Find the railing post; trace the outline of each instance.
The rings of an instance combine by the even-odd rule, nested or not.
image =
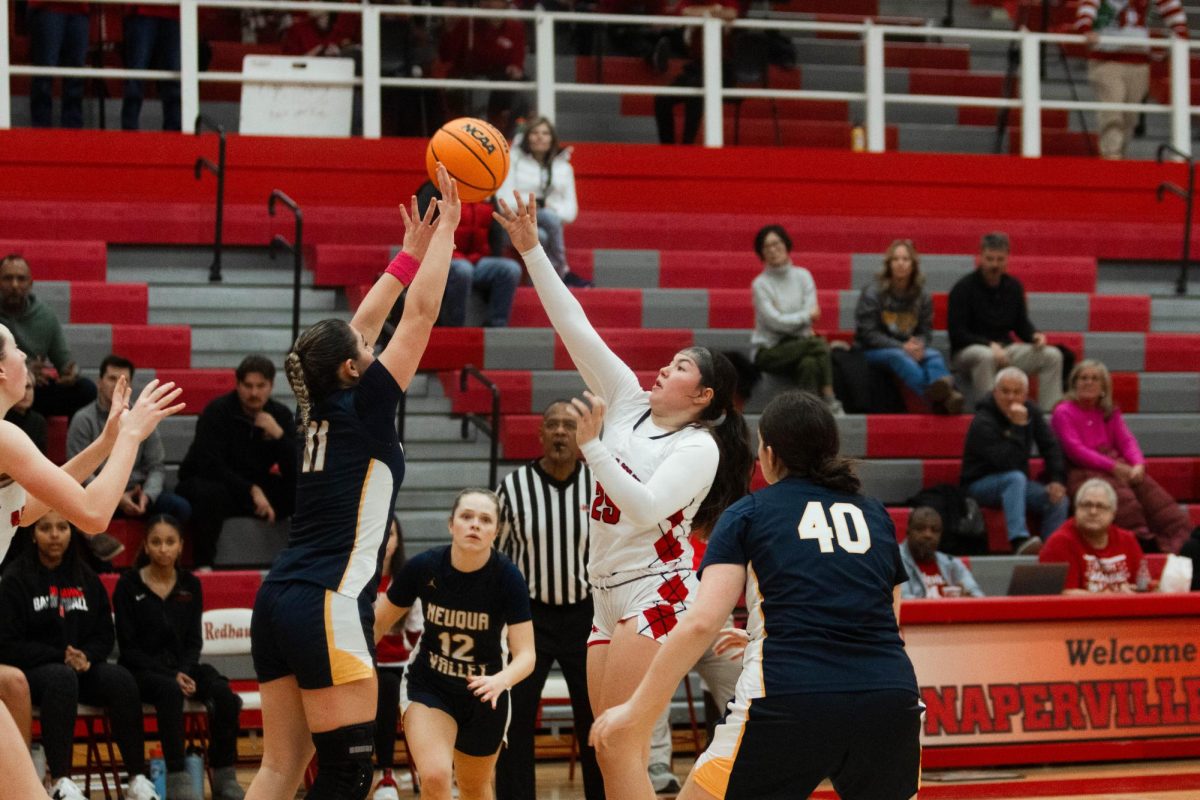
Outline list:
[[[1042,153],[1040,60],[1039,38],[1036,34],[1026,31],[1022,35],[1020,52],[1021,64],[1022,156],[1027,157],[1040,157]]]
[[[367,139],[377,139],[381,137],[381,67],[380,12],[377,6],[365,3],[362,7],[362,77],[363,81],[362,102],[363,137]]]
[[[702,28],[703,40],[703,72],[704,142],[707,147],[716,148],[723,147],[723,137],[724,127],[722,93],[722,36],[724,23],[717,17],[705,17]]]
[[[1171,61],[1171,108],[1172,144],[1178,151],[1192,155],[1190,100],[1190,53],[1187,40],[1174,36],[1171,41],[1170,57]]]
[[[555,34],[553,17],[538,7],[535,20],[535,52],[537,114],[553,121],[556,117],[555,68]]]
[[[9,65],[10,58],[9,41],[8,6],[7,0],[5,0],[4,8],[0,10],[0,129],[7,129],[11,127],[11,103]]]
[[[884,44],[884,36],[882,31],[868,20],[864,26],[866,114],[867,148],[870,153],[885,153],[886,147]]]
[[[181,120],[194,121],[200,113],[199,94],[198,10],[195,0],[180,0],[180,55],[181,83],[180,108]]]

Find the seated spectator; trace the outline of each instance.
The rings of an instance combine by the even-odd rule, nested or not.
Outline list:
[[[482,79],[500,81],[525,80],[526,32],[523,20],[498,17],[461,17],[449,21],[439,43],[439,59],[447,65],[449,78]],[[522,114],[517,106],[517,93],[510,91],[490,90],[485,114],[488,121],[508,137],[512,134],[515,122]],[[510,11],[510,0],[477,0],[479,10]],[[470,95],[458,95],[458,108],[452,109],[452,114],[481,115],[466,98]]]
[[[951,344],[953,368],[969,377],[972,396],[977,399],[992,385],[997,371],[1011,365],[1038,377],[1038,399],[1041,410],[1050,413],[1062,395],[1062,354],[1056,347],[1048,345],[1045,335],[1036,330],[1029,318],[1024,290],[1020,281],[1007,274],[1010,243],[1006,233],[994,232],[982,237],[977,269],[956,282],[949,295],[948,308],[948,327]],[[1021,341],[1013,342],[1014,334]]]
[[[487,296],[488,303],[485,327],[507,327],[517,288],[521,282],[522,268],[515,260],[497,254],[491,242],[500,238],[492,236],[494,221],[492,217],[493,206],[489,203],[462,203],[460,223],[455,230],[455,247],[437,324],[441,326],[460,327],[466,324],[467,306],[472,290]],[[423,215],[429,202],[442,199],[433,182],[427,181],[417,192],[419,210]]]
[[[124,494],[118,505],[116,514],[128,518],[142,518],[167,513],[185,523],[191,516],[191,507],[187,500],[163,489],[165,476],[165,452],[160,433],[156,428],[141,444]],[[71,420],[67,438],[67,458],[73,458],[102,435],[109,416],[113,391],[122,376],[131,386],[135,368],[130,360],[110,354],[100,364],[97,400],[79,411]]]
[[[1006,367],[997,374],[992,395],[980,402],[967,434],[962,461],[961,484],[982,506],[1003,508],[1009,542],[1015,554],[1035,555],[1043,544],[1042,538],[1030,535],[1026,521],[1027,511],[1040,517],[1043,536],[1055,531],[1068,516],[1068,501],[1064,484],[1065,468],[1059,444],[1038,406],[1028,400],[1028,377],[1017,367]],[[1044,462],[1045,483],[1028,478],[1031,450],[1035,444]]]
[[[114,628],[107,592],[95,573],[81,562],[72,543],[72,527],[63,516],[51,509],[33,526],[32,543],[5,571],[0,584],[0,659],[25,671],[33,704],[40,709],[41,736],[54,798],[82,800],[85,796],[70,778],[78,703],[105,708],[130,781],[124,797],[134,800],[159,800],[146,774],[142,705],[136,681],[125,667],[105,662],[114,645]]]
[[[150,520],[143,546],[133,569],[123,575],[112,592],[120,664],[133,673],[143,701],[156,707],[158,730],[166,762],[167,796],[173,800],[205,800],[195,790],[185,767],[184,704],[185,698],[208,705],[210,740],[207,759],[212,770],[213,800],[242,800],[244,793],[236,777],[237,743],[241,700],[212,665],[199,662],[203,642],[202,627],[203,597],[201,582],[192,574],[177,567],[183,544],[180,522],[162,514]]]
[[[941,354],[932,345],[933,313],[932,299],[924,287],[925,279],[919,268],[919,257],[911,240],[896,240],[889,247],[883,261],[883,268],[874,282],[863,288],[856,307],[856,341],[864,350],[868,362],[885,366],[899,378],[918,396],[925,399],[935,413],[959,414],[963,407],[963,396],[955,388]]]
[[[810,271],[791,262],[792,241],[782,225],[768,225],[759,230],[755,239],[755,251],[764,264],[764,270],[751,282],[755,313],[755,329],[751,337],[752,359],[761,371],[783,376],[803,389],[822,397],[836,417],[844,414],[841,404],[834,395],[832,365],[828,342],[813,332],[813,324],[821,318],[815,284]]]
[[[134,70],[154,69],[158,70],[179,71],[181,66],[179,7],[171,5],[134,5],[130,6],[130,13],[124,18],[123,29],[126,68]],[[162,107],[162,130],[167,131],[181,131],[180,84],[178,80],[161,80],[156,83]],[[126,79],[121,114],[122,130],[139,130],[144,90],[141,78]]]
[[[906,598],[931,598],[969,596],[978,597],[985,596],[962,559],[938,552],[943,530],[942,518],[935,509],[924,505],[913,510],[908,521],[906,537],[900,548],[900,554],[909,580],[901,586],[901,597]]]
[[[28,8],[31,43],[31,59],[34,66],[53,67],[84,67],[87,55],[90,32],[89,4],[52,2],[44,0],[30,0]],[[34,76],[30,88],[30,106],[33,127],[46,128],[53,126],[53,76]],[[62,78],[61,123],[62,128],[83,128],[82,108],[84,93],[84,78]]]
[[[29,370],[26,376],[24,397],[10,409],[5,419],[25,432],[43,454],[47,453],[48,439],[48,432],[47,421],[44,416],[32,408],[34,399],[34,380],[33,371]]]
[[[360,15],[353,13],[312,12],[293,16],[292,24],[284,32],[281,44],[283,52],[288,55],[330,57],[355,57],[361,45],[361,26]]]
[[[198,418],[194,439],[180,467],[178,491],[192,506],[193,556],[196,567],[211,567],[222,527],[227,517],[255,515],[271,524],[290,516],[294,505],[296,458],[294,447],[295,423],[293,414],[282,404],[271,399],[275,370],[274,363],[260,354],[245,357],[236,369],[236,390],[211,401]]]
[[[526,198],[531,192],[537,199],[537,221],[539,238],[548,257],[565,284],[574,287],[588,287],[593,284],[573,273],[568,265],[564,237],[564,226],[575,221],[578,215],[574,170],[570,162],[571,148],[562,146],[552,123],[546,117],[537,117],[512,142],[510,170],[496,196],[511,205],[514,190]]]
[[[748,3],[737,0],[682,0],[676,8],[679,15],[699,17],[717,17],[727,24],[723,25],[722,58],[722,75],[724,88],[732,87],[735,71],[732,56],[734,40],[730,23],[744,15]],[[697,96],[658,95],[654,100],[656,122],[660,144],[675,144],[674,106],[682,104],[684,108],[684,122],[680,144],[694,144],[698,133],[703,112],[703,97]],[[671,86],[698,87],[703,86],[703,37],[701,27],[690,27],[683,30],[684,45],[688,48],[690,58],[683,70],[672,82]],[[657,70],[666,71],[669,37],[656,45],[652,60]]]
[[[1087,359],[1078,363],[1070,372],[1066,397],[1054,410],[1051,423],[1061,445],[1068,465],[1067,480],[1068,491],[1075,492],[1088,479],[1099,478],[1109,483],[1117,494],[1116,524],[1135,533],[1144,551],[1177,553],[1190,536],[1192,526],[1187,515],[1165,489],[1146,473],[1145,460],[1136,440],[1124,422],[1120,410],[1113,405],[1111,376],[1105,365],[1097,360]]]
[[[1039,554],[1039,561],[1045,563],[1068,563],[1068,571],[1063,594],[1112,593],[1127,593],[1136,591],[1136,579],[1143,556],[1136,535],[1114,524],[1117,502],[1116,492],[1108,482],[1097,477],[1083,482],[1075,496],[1075,515],[1052,534]]]
[[[0,259],[0,321],[10,329],[18,346],[30,360],[36,387],[33,407],[44,416],[71,416],[78,409],[93,401],[96,396],[96,386],[89,380],[80,376],[78,366],[71,357],[62,327],[53,310],[31,293],[33,282],[30,266],[22,256],[13,254]]]

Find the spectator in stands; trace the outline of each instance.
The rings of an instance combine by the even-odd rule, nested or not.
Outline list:
[[[174,71],[181,70],[179,7],[171,5],[142,5],[132,4],[123,24],[126,68],[137,70],[152,69]],[[177,80],[161,80],[156,83],[162,108],[162,130],[167,131],[181,131],[180,84]],[[136,78],[126,79],[121,114],[122,130],[139,130],[143,100],[143,81]]]
[[[1117,506],[1117,495],[1110,484],[1102,479],[1094,478],[1083,482],[1075,496],[1075,517],[1066,522],[1050,536],[1039,555],[1039,561],[1044,563],[1065,562],[1069,566],[1063,594],[1103,593],[1107,592],[1126,593],[1136,591],[1136,579],[1143,556],[1136,535],[1113,524]]]
[[[526,35],[524,22],[518,19],[495,17],[458,18],[448,23],[439,43],[439,59],[448,66],[448,77],[455,78],[520,81],[525,79]],[[517,94],[511,91],[491,90],[489,94],[486,112],[487,120],[507,136],[511,135],[514,123],[521,114],[517,106]],[[510,0],[478,0],[477,5],[481,10],[510,11]],[[465,102],[465,97],[459,94],[457,113],[480,114]]]
[[[24,397],[9,410],[4,420],[12,423],[26,433],[43,454],[47,453],[48,439],[48,429],[47,422],[44,416],[33,409],[34,393],[34,380],[32,368],[26,376]]]
[[[5,571],[0,586],[0,659],[23,670],[29,683],[33,704],[39,707],[42,738],[54,798],[82,800],[85,796],[70,778],[77,705],[81,702],[105,708],[130,779],[124,796],[133,800],[159,800],[146,776],[143,721],[139,691],[134,678],[125,667],[107,662],[115,639],[108,594],[96,574],[80,561],[72,544],[72,526],[62,515],[51,509],[33,526],[33,543]]]
[[[89,380],[80,376],[78,366],[72,358],[62,327],[53,310],[31,293],[33,282],[30,266],[22,256],[13,254],[0,259],[0,320],[12,333],[18,346],[30,359],[36,387],[33,407],[44,416],[70,416],[96,398],[96,386]]]
[[[752,359],[761,371],[784,376],[803,389],[822,397],[836,417],[844,414],[841,404],[834,395],[831,357],[828,342],[813,332],[813,325],[820,319],[817,292],[811,273],[806,269],[793,264],[791,258],[792,241],[783,226],[772,224],[759,229],[755,239],[755,251],[764,264],[764,270],[751,282],[755,313],[755,329],[751,337]]]
[[[748,4],[741,0],[683,0],[675,7],[678,14],[684,16],[718,18],[725,23],[721,53],[724,60],[722,67],[723,84],[726,88],[732,85],[735,71],[732,58],[734,41],[731,22],[744,15]],[[656,122],[660,144],[675,144],[675,130],[674,107],[681,104],[684,108],[684,122],[680,144],[693,144],[698,133],[703,110],[703,98],[698,96],[658,95],[654,100]],[[690,58],[679,75],[672,81],[671,86],[698,87],[703,86],[703,37],[701,27],[689,27],[683,31],[684,44],[689,50]],[[665,43],[670,40],[664,39],[655,48],[653,60],[657,69],[665,71],[669,50]]]
[[[514,298],[522,276],[521,266],[514,260],[500,255],[493,242],[499,243],[503,237],[492,234],[498,227],[492,217],[493,206],[489,203],[463,203],[461,221],[455,231],[455,249],[437,323],[439,326],[460,327],[466,324],[468,300],[473,290],[487,296],[486,327],[507,327]],[[419,209],[423,215],[430,201],[442,199],[432,181],[426,181],[417,191]]]
[[[1017,367],[1006,367],[997,374],[992,395],[980,402],[967,434],[962,461],[961,484],[982,506],[1003,508],[1009,543],[1015,554],[1033,555],[1042,547],[1043,539],[1029,534],[1026,521],[1027,511],[1040,516],[1043,536],[1055,531],[1068,516],[1068,503],[1065,486],[1065,468],[1059,444],[1038,406],[1028,400],[1028,377]],[[1045,483],[1028,478],[1031,449],[1035,445],[1044,462]]]
[[[208,705],[210,740],[207,759],[212,770],[213,800],[242,800],[245,794],[237,780],[235,763],[241,701],[226,679],[210,664],[201,663],[203,597],[202,584],[193,574],[177,567],[183,544],[181,523],[166,514],[150,519],[145,539],[133,569],[123,574],[112,593],[120,664],[132,672],[143,700],[156,708],[158,729],[167,767],[167,796],[173,800],[205,800],[195,792],[185,767],[184,702],[188,699]]]
[[[156,430],[141,444],[125,491],[118,505],[117,514],[129,518],[139,518],[167,514],[185,523],[190,517],[191,507],[188,501],[176,494],[164,490],[165,468],[165,452],[160,433]],[[73,458],[102,434],[109,415],[113,391],[122,376],[131,386],[135,369],[132,362],[122,357],[110,354],[102,360],[99,371],[98,394],[96,401],[78,412],[71,420],[67,438],[67,458]]]
[[[564,226],[575,221],[578,215],[574,170],[570,162],[572,148],[562,146],[552,122],[544,116],[531,121],[523,133],[517,135],[512,144],[510,170],[496,196],[511,202],[513,191],[520,192],[523,198],[531,193],[537,198],[539,239],[551,263],[566,285],[580,288],[589,287],[593,284],[572,272],[569,267],[564,240]]]
[[[511,689],[512,716],[508,734],[508,747],[501,750],[496,773],[496,800],[522,800],[536,796],[534,742],[539,703],[549,672],[557,660],[564,678],[572,706],[574,735],[578,739],[586,800],[603,800],[604,786],[594,749],[588,742],[592,713],[587,690],[587,641],[592,630],[593,604],[587,573],[589,518],[593,489],[592,472],[581,459],[576,436],[576,420],[567,401],[555,401],[544,409],[538,432],[543,455],[506,476],[498,489],[501,528],[496,546],[516,565],[529,587],[537,662],[531,675]]]
[[[377,765],[381,773],[371,800],[398,800],[397,782],[393,774],[399,715],[400,689],[405,667],[423,632],[423,619],[420,602],[416,601],[407,614],[386,633],[376,645],[378,688],[378,713],[375,729],[375,753]],[[384,595],[392,577],[400,572],[406,561],[403,537],[399,522],[393,514],[382,563],[378,594]]]
[[[1109,103],[1141,103],[1146,100],[1150,87],[1150,69],[1145,41],[1150,37],[1147,24],[1148,0],[1132,0],[1116,3],[1105,0],[1080,0],[1077,6],[1075,30],[1086,35],[1089,49],[1088,77],[1097,101]],[[1100,155],[1107,159],[1119,159],[1123,157],[1132,138],[1139,114],[1131,111],[1098,111],[1097,116]],[[1155,0],[1160,20],[1179,38],[1188,39],[1188,23],[1181,0]],[[1099,43],[1099,36],[1118,37],[1132,46]]]
[[[953,368],[968,378],[974,400],[993,383],[996,372],[1010,364],[1038,377],[1038,398],[1041,409],[1049,414],[1062,395],[1062,354],[1056,347],[1048,345],[1045,335],[1036,330],[1029,318],[1024,290],[1020,281],[1007,274],[1010,243],[1007,234],[995,231],[982,237],[978,266],[974,271],[958,280],[950,292],[948,306],[948,326],[951,344]]]
[[[30,0],[28,9],[31,38],[31,59],[34,66],[57,67],[84,67],[88,48],[90,31],[89,3],[50,2],[43,0]],[[33,127],[47,128],[53,125],[53,77],[37,76],[32,79],[30,90],[30,107]],[[84,78],[62,78],[61,123],[62,128],[83,128],[82,104],[84,93]]]
[[[985,596],[967,566],[961,559],[938,551],[943,531],[943,522],[936,509],[926,506],[915,508],[908,519],[906,537],[900,548],[901,558],[909,580],[901,586],[901,596],[905,598],[932,598],[965,596],[980,597]]]
[[[357,57],[361,44],[361,26],[360,15],[353,13],[311,12],[293,16],[292,23],[285,31],[282,38],[282,49],[285,54],[303,56],[336,57]]]
[[[861,292],[856,308],[856,341],[864,350],[868,363],[884,365],[918,396],[925,399],[935,413],[960,414],[963,407],[963,395],[956,390],[940,352],[932,346],[933,314],[932,298],[924,288],[925,279],[919,268],[919,256],[911,240],[894,240],[883,258],[883,268],[874,281]]]
[[[211,567],[222,527],[228,517],[253,515],[271,524],[292,514],[296,481],[295,424],[293,414],[281,403],[271,399],[275,370],[274,364],[263,355],[246,356],[236,369],[236,390],[211,401],[197,420],[195,437],[181,465],[178,491],[192,506],[193,554],[196,567]]]
[[[1146,473],[1145,460],[1136,440],[1124,422],[1120,410],[1113,405],[1111,376],[1105,365],[1097,360],[1087,359],[1078,363],[1070,373],[1066,397],[1054,410],[1051,423],[1068,463],[1067,486],[1070,492],[1076,491],[1087,479],[1098,478],[1110,483],[1117,495],[1116,523],[1136,535],[1144,550],[1177,553],[1190,536],[1192,526],[1187,515],[1165,489]]]

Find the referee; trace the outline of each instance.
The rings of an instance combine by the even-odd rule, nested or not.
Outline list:
[[[501,501],[501,527],[497,545],[525,576],[530,591],[537,660],[533,673],[511,689],[512,714],[507,747],[501,750],[496,773],[497,800],[532,800],[536,797],[534,741],[538,705],[550,668],[557,659],[567,684],[574,716],[574,734],[578,739],[586,800],[600,800],[604,797],[603,782],[588,736],[593,719],[587,691],[586,668],[586,644],[591,628],[593,612],[586,567],[588,560],[588,521],[593,485],[589,468],[579,460],[574,418],[566,401],[554,401],[543,412],[539,433],[544,455],[506,476],[497,491]]]

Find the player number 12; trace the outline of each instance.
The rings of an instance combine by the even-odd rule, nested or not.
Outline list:
[[[824,505],[817,501],[810,501],[807,505],[798,527],[799,539],[814,539],[818,541],[821,553],[834,553],[833,541],[836,533],[837,544],[845,551],[855,554],[867,553],[871,545],[869,530],[860,508],[850,503],[834,503],[829,508],[829,517],[827,518]],[[832,519],[832,529],[828,521]],[[850,529],[853,525],[853,535]]]

